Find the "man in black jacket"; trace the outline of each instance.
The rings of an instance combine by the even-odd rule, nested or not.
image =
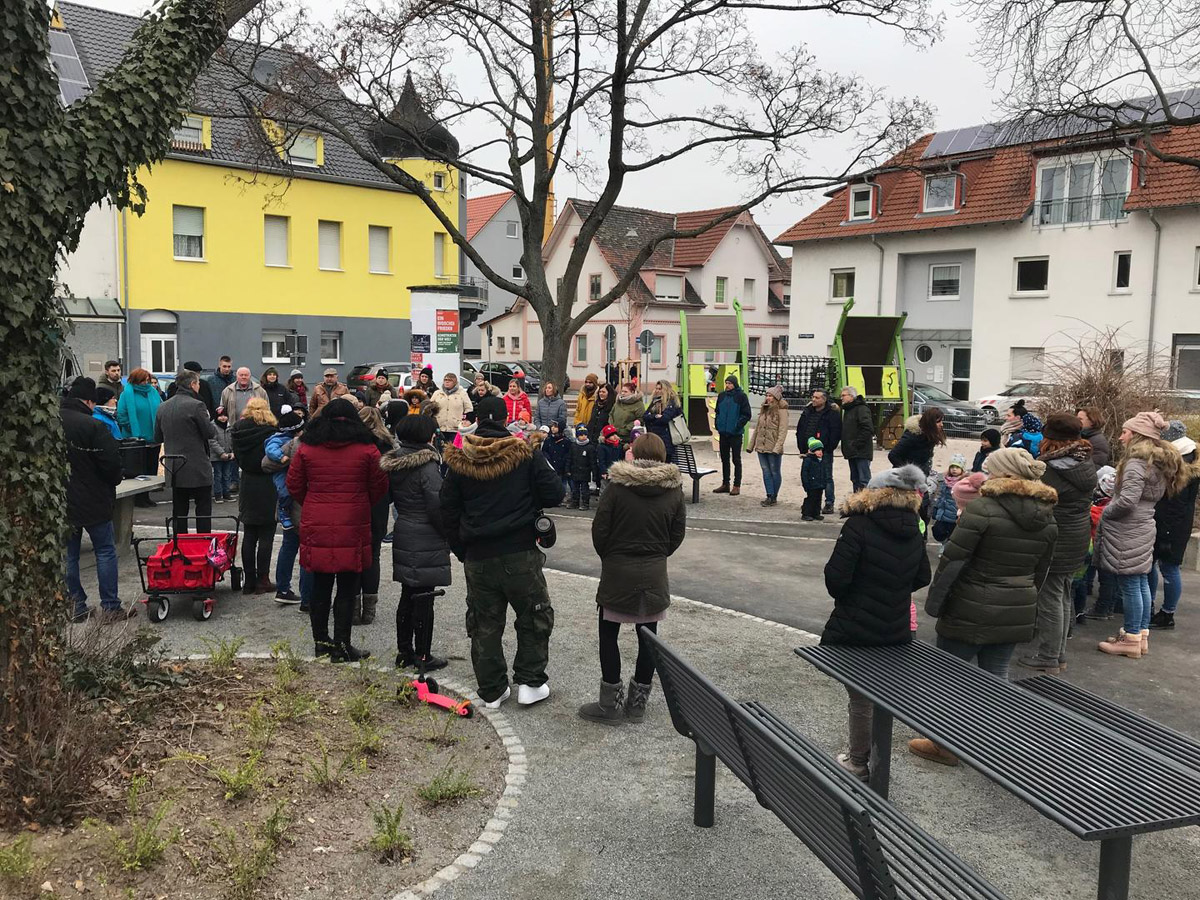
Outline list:
[[[825,503],[822,513],[831,515],[835,510],[835,490],[833,473],[834,451],[841,439],[842,427],[840,410],[828,400],[828,392],[821,388],[813,388],[811,401],[802,411],[797,427],[796,436],[801,458],[808,454],[808,439],[815,438],[821,441],[824,447],[822,461],[825,473]]]
[[[202,377],[198,383],[197,396],[205,405],[211,419],[216,419],[216,406],[209,380]],[[199,375],[202,371],[200,363],[193,361],[183,362],[182,370],[192,371]],[[173,398],[178,389],[177,379],[167,387],[167,399]]]
[[[122,481],[122,465],[117,443],[107,426],[92,415],[96,400],[96,384],[91,378],[79,377],[72,384],[67,397],[61,403],[61,415],[68,457],[67,513],[71,528],[66,547],[66,579],[68,594],[74,605],[73,621],[82,621],[88,617],[87,596],[80,579],[81,534],[86,530],[92,543],[97,563],[97,576],[103,617],[109,620],[127,618],[137,614],[133,606],[123,611],[118,595],[118,571],[113,518],[116,485]]]
[[[513,663],[513,680],[518,684],[518,702],[526,706],[543,700],[550,695],[546,670],[554,615],[542,569],[544,557],[536,543],[535,522],[542,508],[560,505],[563,495],[561,479],[540,451],[534,451],[524,439],[510,435],[503,423],[507,414],[502,399],[488,395],[475,406],[479,424],[475,433],[464,438],[463,448],[446,447],[444,459],[448,469],[440,494],[447,537],[454,554],[464,562],[467,586],[467,630],[472,642],[472,660],[480,696],[489,708],[498,708],[511,694],[502,642],[508,606],[514,609],[518,648]]]

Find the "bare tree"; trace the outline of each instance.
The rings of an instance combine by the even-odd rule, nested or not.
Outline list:
[[[1148,152],[1165,161],[1200,167],[1200,155],[1162,145],[1163,126],[1200,125],[1200,89],[1178,90],[1193,86],[1200,75],[1200,6],[1190,0],[960,0],[978,29],[977,55],[993,75],[994,84],[1003,89],[1002,109],[1034,139],[1062,134],[1111,131],[1139,134]]]
[[[267,104],[281,120],[312,124],[346,142],[365,161],[423,201],[445,232],[492,284],[527,300],[541,321],[546,377],[562,381],[571,337],[585,322],[623,296],[641,266],[664,240],[697,235],[772,196],[836,185],[850,172],[877,164],[908,143],[931,116],[921,101],[890,100],[855,77],[823,72],[803,47],[766,61],[753,41],[752,22],[772,14],[775,26],[797,27],[796,14],[870,19],[897,30],[916,44],[935,40],[941,27],[924,0],[389,0],[351,0],[330,27],[317,26],[279,0],[248,26],[244,37],[267,53],[285,50],[298,60],[291,75],[267,77],[247,59],[231,59],[254,102]],[[702,154],[742,186],[743,199],[698,228],[649,234],[610,290],[580,313],[573,310],[587,248],[632,175],[666,172],[672,162]],[[452,165],[474,182],[514,192],[521,217],[524,282],[495,271],[473,248],[423,180],[391,162],[381,142],[363,138],[379,121],[421,156]],[[553,291],[545,276],[541,249],[555,209],[554,178],[569,171],[594,188],[596,203],[579,230],[560,288]],[[812,143],[830,137],[849,145],[844,168],[819,171],[806,158]],[[603,142],[602,159],[574,152],[577,129]],[[331,74],[341,97],[324,89],[321,72]],[[450,141],[439,123],[463,139]]]

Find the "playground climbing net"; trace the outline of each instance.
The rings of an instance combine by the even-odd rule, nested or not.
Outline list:
[[[782,385],[785,398],[808,398],[814,389],[821,388],[831,392],[836,386],[836,366],[833,359],[813,356],[755,356],[749,358],[749,375],[747,389],[750,393],[762,395],[771,387],[778,384]]]

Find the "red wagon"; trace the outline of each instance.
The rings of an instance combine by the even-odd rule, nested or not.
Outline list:
[[[215,602],[213,595],[216,585],[229,573],[231,588],[236,591],[242,587],[242,571],[236,564],[241,521],[237,516],[226,517],[204,517],[214,521],[231,521],[234,530],[197,533],[178,533],[174,517],[166,519],[168,540],[157,544],[153,553],[147,556],[140,554],[140,545],[159,540],[151,538],[135,539],[133,543],[138,562],[143,591],[142,601],[147,604],[147,616],[151,622],[162,623],[170,613],[170,595],[192,596],[192,618],[204,622],[211,617]],[[188,517],[187,522],[196,521],[196,517]]]

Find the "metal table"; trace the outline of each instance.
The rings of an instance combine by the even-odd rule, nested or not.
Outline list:
[[[134,502],[134,498],[138,495],[147,494],[163,488],[165,484],[165,476],[153,475],[126,479],[116,487],[116,499],[113,515],[115,541],[119,557],[127,555],[131,548]]]
[[[817,646],[796,648],[797,655],[875,704],[871,752],[870,781],[872,788],[886,798],[889,784],[893,717],[898,718],[1084,841],[1100,841],[1098,900],[1128,899],[1133,835],[1200,824],[1200,773],[1103,725],[1001,679],[919,640],[909,644],[890,647]],[[1132,779],[1154,786],[1152,790],[1129,791]],[[1116,795],[1128,798],[1118,805],[1111,801]],[[1078,759],[1089,759],[1089,766],[1079,767]]]

